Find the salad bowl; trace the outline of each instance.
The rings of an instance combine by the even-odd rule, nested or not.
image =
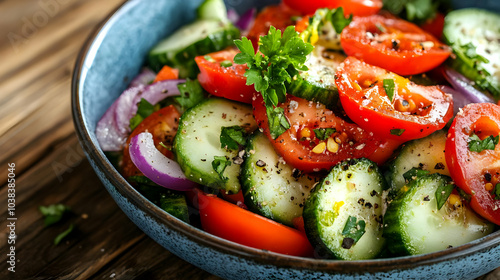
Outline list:
[[[148,52],[157,42],[184,24],[194,20],[194,11],[202,0],[172,0],[166,1],[132,0],[126,2],[108,17],[95,31],[83,46],[75,67],[72,88],[72,109],[77,134],[89,161],[105,187],[125,214],[150,237],[169,251],[198,267],[226,279],[471,279],[482,275],[500,266],[500,230],[464,245],[433,253],[414,256],[357,261],[324,260],[289,256],[243,246],[214,236],[182,221],[167,213],[152,203],[132,187],[113,166],[99,146],[95,133],[96,125],[105,111],[127,86],[131,79],[139,73]],[[226,0],[226,5],[240,13],[252,7],[259,7],[279,1],[263,1]],[[500,10],[500,5],[494,1],[455,1],[455,7],[475,6]]]

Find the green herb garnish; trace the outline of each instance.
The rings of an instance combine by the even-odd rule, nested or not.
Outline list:
[[[499,136],[498,134],[495,138],[491,135],[482,140],[475,134],[473,134],[473,135],[469,137],[468,147],[470,151],[475,152],[481,152],[485,150],[495,150],[495,146],[499,143]]]
[[[419,177],[430,174],[430,171],[417,168],[414,167],[403,174],[403,176],[407,182],[409,182],[416,179],[418,177]]]
[[[360,238],[364,235],[365,231],[365,227],[366,225],[365,221],[361,219],[358,221],[356,217],[350,216],[349,217],[346,223],[342,232],[343,237],[352,238],[354,241],[354,243],[358,242]]]
[[[62,204],[51,204],[53,205],[45,206],[40,206],[39,209],[42,214],[45,218],[44,220],[45,226],[49,226],[54,224],[60,221],[66,214],[70,212],[70,207]]]
[[[138,106],[136,114],[130,119],[130,121],[129,126],[131,130],[134,130],[143,120],[154,112],[159,109],[159,107],[153,105],[143,98],[141,98],[140,102],[136,105]]]
[[[313,45],[303,42],[293,26],[287,27],[282,36],[281,30],[277,30],[275,27],[271,26],[267,35],[259,37],[259,52],[256,53],[251,41],[245,37],[240,40],[235,40],[236,45],[240,51],[234,58],[234,62],[238,64],[245,64],[249,67],[244,75],[247,79],[247,85],[254,85],[255,90],[261,93],[266,105],[269,120],[271,123],[272,118],[268,112],[275,112],[274,107],[285,100],[286,96],[285,82],[291,82],[292,77],[298,74],[298,70],[305,71],[308,69],[304,64],[306,57],[313,49]],[[280,129],[273,131],[274,126],[270,124],[271,134],[277,137],[282,134],[285,130]],[[289,124],[278,126],[281,128],[289,126]],[[281,117],[278,122],[282,124],[283,120]]]
[[[240,146],[246,146],[247,136],[245,131],[242,127],[238,126],[232,126],[230,127],[222,127],[220,136],[221,148],[225,148],[234,150],[238,150]]]
[[[213,169],[217,172],[219,176],[223,181],[227,181],[228,179],[229,178],[224,175],[225,168],[231,165],[231,161],[225,156],[214,156],[214,160],[212,161],[212,165]]]
[[[329,138],[332,134],[336,132],[336,129],[334,128],[316,128],[318,129],[313,129],[314,132],[317,139],[318,138],[320,140],[325,140]]]
[[[232,61],[228,60],[224,60],[220,62],[220,66],[223,67],[231,67],[233,65]]]
[[[69,228],[63,232],[58,235],[54,240],[54,245],[58,245],[61,241],[73,231],[74,227],[74,225],[72,224],[70,224]]]
[[[404,133],[405,129],[391,129],[390,132],[390,134],[398,136],[400,136]]]
[[[452,192],[454,188],[454,185],[452,184],[443,184],[438,187],[435,193],[435,194],[437,205],[438,210],[440,210],[446,202],[448,198]]]
[[[349,25],[353,17],[352,13],[349,17],[345,18],[343,10],[344,8],[340,7],[336,9],[329,9],[325,8],[316,10],[315,14],[310,18],[310,22],[307,28],[300,35],[304,42],[315,44],[318,39],[322,29],[325,24],[330,23],[334,28],[336,33],[340,34],[345,27]]]
[[[494,199],[496,200],[500,200],[500,183],[497,183],[495,186],[494,191],[493,189]]]
[[[383,0],[384,8],[392,13],[410,21],[417,23],[423,23],[430,19],[434,19],[439,9],[446,10],[451,7],[449,0]]]
[[[385,91],[391,102],[393,101],[395,90],[395,84],[394,79],[384,79],[383,82],[383,87]]]
[[[205,99],[204,91],[197,79],[193,80],[187,79],[185,83],[178,84],[178,88],[180,92],[180,96],[175,97],[175,99],[184,111],[196,105]]]
[[[268,118],[270,131],[272,139],[276,139],[278,137],[288,129],[290,128],[290,125],[284,114],[284,109],[280,107],[270,108],[272,107],[267,107],[266,110]]]

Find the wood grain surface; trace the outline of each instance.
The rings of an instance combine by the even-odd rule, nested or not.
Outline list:
[[[112,11],[120,5],[122,0],[0,0],[0,216],[1,226],[0,245],[0,279],[219,279],[189,264],[170,253],[142,233],[120,210],[100,182],[85,157],[75,135],[71,114],[70,97],[71,76],[78,52],[91,31]],[[55,225],[46,228],[38,206],[61,203],[71,207],[72,215]],[[13,216],[7,211],[9,164],[15,163],[15,204]],[[57,246],[53,244],[53,239],[71,225],[75,225],[73,232]],[[10,246],[15,246],[15,272],[9,271]],[[15,224],[15,244],[8,244],[11,223]],[[485,276],[481,279],[499,279],[500,271]]]

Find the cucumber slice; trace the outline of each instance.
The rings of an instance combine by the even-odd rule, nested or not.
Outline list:
[[[451,11],[446,17],[443,31],[443,35],[445,42],[452,46],[457,58],[451,60],[452,67],[466,77],[475,82],[478,87],[489,91],[494,95],[500,97],[500,56],[498,55],[500,52],[500,15],[490,11],[473,8]],[[470,43],[473,47],[471,53],[475,52],[488,60],[487,63],[478,61],[474,62],[467,50],[464,51],[461,47]]]
[[[174,33],[159,43],[149,52],[148,59],[149,66],[154,70],[158,71],[165,65],[179,69],[179,77],[184,78],[196,78],[196,75],[199,71],[194,59],[197,56],[221,50],[234,44],[233,40],[239,38],[240,34],[239,30],[232,24],[210,19],[201,19],[182,27]]]
[[[305,205],[303,214],[307,236],[321,257],[334,257],[345,260],[351,260],[370,259],[375,257],[383,250],[384,242],[382,235],[382,225],[383,203],[382,194],[384,187],[384,180],[376,164],[367,159],[355,159],[342,162],[335,166],[321,184],[315,187]],[[353,244],[351,238],[343,233],[348,221],[355,218],[358,223],[365,222],[364,233],[358,241]],[[358,230],[362,229],[360,224]]]
[[[198,19],[218,20],[222,22],[228,22],[227,11],[224,1],[220,0],[206,0],[198,7],[197,12]]]
[[[461,201],[459,195],[451,194],[449,199],[440,210],[438,210],[435,193],[438,187],[452,183],[450,177],[435,173],[418,177],[409,184],[409,190],[401,194],[398,198],[391,202],[384,217],[384,237],[387,238],[388,250],[397,255],[413,255],[433,252],[460,245],[482,237],[494,231],[494,225],[477,216],[472,210]],[[453,195],[455,201],[459,201],[458,205],[451,203]]]
[[[178,131],[174,139],[173,150],[177,161],[188,179],[214,189],[223,189],[231,193],[237,193],[240,189],[239,177],[240,171],[240,166],[238,162],[238,151],[221,148],[220,136],[222,127],[241,126],[248,132],[255,130],[257,126],[252,114],[252,108],[244,104],[231,101],[224,99],[212,98],[204,101],[186,111],[181,117],[179,124]],[[231,165],[226,167],[223,173],[227,180],[221,177],[214,169],[212,165],[215,156],[223,156],[232,162]]]
[[[445,158],[446,131],[440,130],[426,137],[410,141],[404,144],[397,157],[386,165],[387,171],[385,175],[390,187],[392,193],[397,193],[406,183],[403,174],[414,168],[430,171],[430,173],[438,173],[449,176],[450,175]]]
[[[320,45],[316,45],[314,51],[309,55],[305,65],[310,69],[307,71],[303,71],[287,85],[287,92],[295,96],[309,100],[319,102],[326,105],[329,109],[341,108],[341,106],[338,95],[338,90],[335,84],[335,74],[339,65],[347,58],[343,52],[326,48]]]
[[[303,206],[312,188],[319,180],[315,177],[301,173],[281,160],[274,150],[272,145],[266,136],[262,133],[258,131],[251,136],[247,145],[247,151],[245,161],[242,167],[240,180],[245,200],[245,204],[253,211],[274,220],[292,227],[294,218],[302,216]]]

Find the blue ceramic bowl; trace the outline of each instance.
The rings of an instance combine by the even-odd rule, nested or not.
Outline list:
[[[177,219],[158,208],[135,190],[115,169],[99,147],[95,134],[96,123],[110,105],[126,87],[128,83],[139,71],[144,62],[148,50],[157,42],[182,25],[194,19],[194,10],[202,0],[133,0],[126,2],[103,22],[86,43],[80,54],[73,77],[72,100],[74,120],[79,139],[90,162],[106,188],[119,206],[134,223],[153,239],[171,252],[191,263],[218,276],[229,279],[400,279],[468,279],[480,276],[500,266],[500,231],[462,246],[430,254],[406,257],[363,261],[348,261],[320,260],[288,256],[247,247],[216,237]],[[254,0],[227,0],[227,5],[241,12],[254,5],[258,7],[274,1]],[[500,10],[500,0],[478,1],[460,1],[459,6],[475,5]]]

